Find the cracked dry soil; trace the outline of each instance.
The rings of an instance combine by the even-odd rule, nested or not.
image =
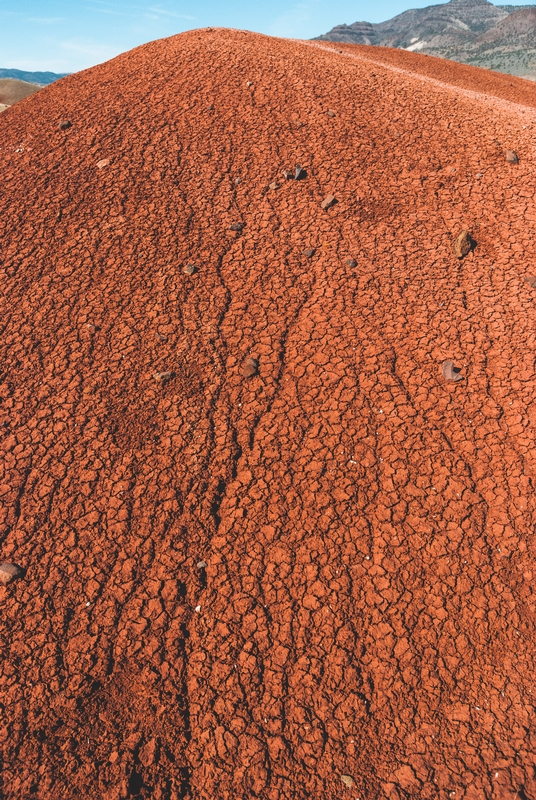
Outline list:
[[[412,54],[396,55],[346,46],[343,51],[234,31],[203,30],[152,43],[46,88],[0,116],[0,453],[0,559],[22,565],[25,578],[0,589],[0,796],[6,800],[143,799],[247,800],[524,799],[536,797],[534,528],[536,291],[524,278],[535,273],[534,105],[525,82]],[[459,261],[451,246],[461,230],[470,231],[476,249]],[[460,368],[464,380],[447,383],[440,370],[446,360]],[[280,179],[299,163],[307,174],[301,181]],[[520,164],[506,164],[505,150],[515,149]],[[328,194],[338,199],[327,211],[319,206]]]

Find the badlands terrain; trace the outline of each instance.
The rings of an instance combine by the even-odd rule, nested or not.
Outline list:
[[[319,40],[393,47],[417,51],[536,80],[536,5],[495,5],[485,0],[450,0],[442,3],[405,11],[393,18],[380,23],[358,22],[336,26],[326,34],[318,37]]]
[[[0,587],[1,798],[14,799],[381,800],[385,798],[504,800],[536,798],[535,384],[536,322],[535,94],[529,82],[403,51],[278,40],[245,32],[207,29],[157,41],[45,88],[0,115],[0,431],[0,559],[21,569],[18,579]],[[452,244],[465,229],[474,245],[459,259]]]
[[[0,111],[4,111],[10,106],[31,95],[38,91],[42,87],[23,81],[10,78],[0,78]]]

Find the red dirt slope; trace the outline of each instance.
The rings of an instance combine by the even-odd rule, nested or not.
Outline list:
[[[2,798],[136,798],[215,800],[374,800],[378,798],[535,798],[536,794],[535,661],[536,291],[523,278],[536,274],[534,109],[439,84],[420,74],[420,56],[406,54],[405,72],[371,64],[362,57],[236,31],[204,30],[153,43],[49,87],[1,116],[0,411],[0,559],[22,565],[25,577],[0,590]],[[478,246],[461,262],[453,256],[452,241],[467,228]],[[448,359],[461,369],[462,381],[446,383],[440,366]],[[302,181],[282,180],[281,172],[300,164],[308,174]],[[474,71],[488,92],[504,77]],[[258,359],[258,375],[244,377],[246,359]],[[514,80],[511,99],[525,100],[524,83]],[[519,165],[505,163],[506,148],[518,152]],[[339,201],[322,211],[328,193]]]

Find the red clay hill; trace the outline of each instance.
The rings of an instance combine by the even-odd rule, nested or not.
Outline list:
[[[505,799],[536,797],[535,634],[536,307],[535,106],[532,84],[408,53],[277,40],[240,31],[202,30],[153,43],[44,89],[0,116],[0,298],[0,559],[25,571],[0,590],[1,797],[7,800],[142,799],[248,800]],[[470,235],[468,255],[458,259],[452,245],[463,229]]]

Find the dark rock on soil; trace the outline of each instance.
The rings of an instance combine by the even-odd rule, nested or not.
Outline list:
[[[0,566],[0,582],[5,585],[9,584],[15,580],[23,576],[23,572],[22,568],[15,564],[8,562],[3,562]]]
[[[456,367],[452,361],[445,361],[442,366],[442,373],[444,378],[448,381],[459,381],[463,379],[460,368]]]
[[[455,256],[460,259],[464,258],[472,250],[474,246],[474,242],[468,231],[464,230],[459,234],[454,243],[453,247]]]
[[[333,195],[329,195],[321,202],[321,207],[323,210],[327,210],[338,202],[334,196]]]
[[[247,378],[252,377],[258,374],[259,366],[259,361],[252,357],[248,357],[245,362],[243,372],[244,377]]]

